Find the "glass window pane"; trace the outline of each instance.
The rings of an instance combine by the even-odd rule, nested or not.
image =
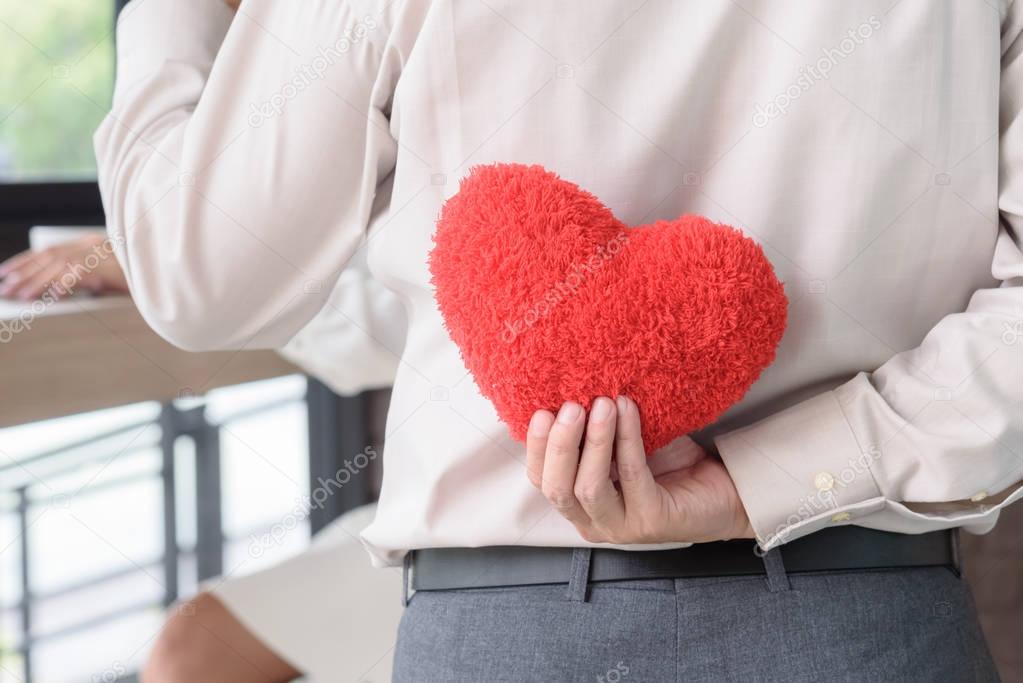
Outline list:
[[[139,668],[161,628],[163,620],[161,610],[156,608],[136,613],[57,638],[39,643],[33,652],[32,662],[35,668],[35,680],[58,683],[76,683],[84,681],[115,681]]]
[[[221,432],[223,502],[224,532],[231,538],[248,535],[295,516],[303,521],[307,516],[308,455],[305,405],[300,403],[290,403],[247,418],[226,423]]]
[[[16,511],[17,501],[15,495],[0,495],[0,609],[14,606],[21,598],[21,543],[20,522]],[[0,635],[0,649],[4,647],[3,637]],[[0,634],[4,632],[1,628]]]
[[[134,482],[92,495],[80,495],[68,500],[65,506],[52,505],[45,508],[30,530],[31,566],[30,576],[33,588],[42,594],[118,569],[147,567],[161,556],[163,550],[162,503],[162,487],[157,479]],[[160,568],[149,568],[147,577],[158,586],[162,588],[163,577]]]
[[[32,624],[33,634],[45,642],[53,634],[67,635],[96,628],[96,623],[82,627],[92,620],[105,617],[120,618],[112,615],[150,609],[158,609],[164,597],[161,567],[147,567],[145,571],[133,570],[107,579],[76,586],[74,590],[59,592],[54,597],[38,597],[33,604]]]
[[[109,107],[112,90],[114,57],[114,8],[112,0],[35,0],[31,2],[0,2],[0,109],[0,181],[82,180],[96,177],[91,137]]]

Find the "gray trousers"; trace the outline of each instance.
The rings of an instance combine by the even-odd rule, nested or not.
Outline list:
[[[906,681],[995,681],[999,680],[979,627],[968,588],[952,569],[939,568],[787,574],[776,551],[767,556],[768,576],[641,580],[585,584],[585,565],[571,584],[417,592],[411,597],[400,626],[392,679],[398,683],[523,681],[566,682],[779,681]],[[577,564],[586,564],[586,556],[576,550]]]

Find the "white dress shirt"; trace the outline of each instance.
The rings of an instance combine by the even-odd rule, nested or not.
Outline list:
[[[338,395],[354,395],[363,391],[393,386],[406,334],[406,315],[400,300],[369,273],[363,252],[359,252],[342,272],[325,305],[278,353],[324,383]]]
[[[245,0],[236,18],[216,0],[134,0],[118,27],[118,74],[113,110],[95,136],[110,232],[139,307],[154,329],[185,349],[278,347],[320,310],[346,262],[363,251],[375,276],[402,299],[410,321],[389,417],[383,490],[377,518],[362,537],[379,562],[396,563],[410,547],[496,545],[579,546],[585,542],[526,480],[523,445],[513,441],[467,372],[437,313],[426,263],[437,211],[472,164],[499,162],[540,163],[597,195],[630,225],[694,212],[737,226],[762,243],[790,297],[790,322],[776,360],[739,405],[695,438],[720,450],[763,545],[772,547],[830,525],[850,524],[909,533],[959,526],[984,532],[1023,488],[1023,1],[899,0],[811,3],[782,0],[434,0]]]

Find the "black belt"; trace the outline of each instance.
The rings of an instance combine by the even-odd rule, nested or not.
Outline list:
[[[823,530],[781,546],[780,551],[787,573],[887,569],[917,567],[948,567],[959,573],[957,532],[946,530],[917,535],[906,535],[872,530],[854,526],[844,526]],[[574,548],[559,548],[516,546],[495,546],[478,548],[438,548],[415,550],[411,556],[412,587],[416,591],[569,583]],[[597,548],[591,554],[589,581],[595,582],[662,578],[667,579],[766,574],[763,555],[749,539],[697,544],[679,549],[653,551],[626,551]]]

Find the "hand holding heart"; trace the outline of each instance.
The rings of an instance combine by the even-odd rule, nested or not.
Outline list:
[[[580,405],[566,402],[556,417],[548,411],[539,411],[532,417],[527,434],[527,470],[530,481],[543,492],[555,509],[573,524],[585,541],[621,544],[677,542],[700,542],[755,537],[734,485],[722,464],[689,439],[681,439],[647,458],[643,445],[639,411],[634,402],[622,396],[615,401],[602,397],[595,400],[588,415]]]
[[[735,487],[723,465],[697,447],[684,452],[659,450],[670,444],[695,444],[682,436],[707,426],[740,399],[774,358],[786,324],[787,298],[762,248],[740,230],[692,214],[635,228],[627,226],[593,195],[540,166],[495,164],[475,167],[440,212],[429,262],[439,311],[481,393],[489,399],[515,439],[527,441],[529,478],[587,540],[620,543],[694,542],[754,536]]]
[[[539,166],[496,164],[474,168],[440,212],[430,262],[437,304],[449,332],[483,395],[489,398],[514,437],[524,441],[530,417],[539,409],[554,411],[570,400],[588,409],[593,397],[626,395],[635,401],[641,412],[644,445],[649,453],[709,424],[739,400],[772,360],[785,327],[787,303],[784,291],[761,247],[741,231],[695,215],[629,228],[593,195]]]

